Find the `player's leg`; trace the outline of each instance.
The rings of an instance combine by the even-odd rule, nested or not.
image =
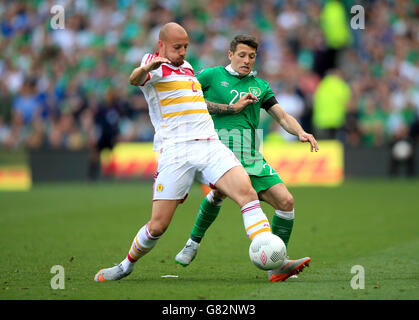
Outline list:
[[[215,189],[216,190],[212,189],[202,201],[199,209],[198,214],[193,227],[190,238],[195,242],[200,243],[205,234],[206,231],[214,221],[218,215],[221,208],[223,202],[226,197],[222,193]]]
[[[215,220],[221,208],[222,203],[225,199],[225,195],[218,191],[213,189],[206,196],[201,203],[190,237],[187,241],[183,249],[177,254],[175,258],[175,262],[185,267],[189,265],[193,260],[196,256],[201,241],[205,234],[207,230]]]
[[[159,239],[168,227],[173,216],[179,201],[177,200],[157,200],[153,202],[151,219],[143,226],[140,229],[134,238],[126,258],[118,265],[110,268],[102,269],[95,275],[95,281],[119,280],[127,276],[132,272],[137,261],[153,249]]]
[[[177,207],[181,200],[154,200],[152,206],[152,214],[151,219],[149,223],[149,229],[151,237],[158,237],[162,236],[169,226],[174,214]]]
[[[275,213],[272,220],[272,232],[283,240],[287,247],[288,247],[289,240],[291,235],[294,223],[294,199],[292,195],[287,188],[284,183],[276,183],[269,188],[265,190],[259,192],[259,198],[264,201],[268,203],[275,209]]]
[[[211,178],[201,182],[207,185],[211,185],[212,189],[202,201],[190,236],[182,250],[175,256],[175,262],[185,267],[189,265],[193,261],[196,256],[202,239],[206,231],[215,220],[221,208],[222,203],[226,197],[212,185],[213,180]],[[217,144],[219,144],[225,157],[225,148],[219,141],[215,143],[211,141],[202,149],[207,151],[201,153],[203,153],[202,163],[211,168],[211,162],[220,164],[219,172],[217,178],[218,178],[232,167],[240,164],[233,154],[229,153],[227,162],[218,162],[222,159],[216,159],[213,157],[218,155],[217,150],[212,153],[208,151],[213,148],[217,148]],[[199,173],[197,179],[203,179],[202,173]],[[213,168],[206,171],[212,172]]]
[[[236,166],[227,171],[222,177],[218,179],[215,185],[217,189],[237,203],[240,206],[246,233],[250,240],[262,233],[267,232],[271,232],[269,222],[265,214],[261,208],[257,194],[251,184],[248,174],[242,166]]]
[[[184,247],[175,257],[175,262],[185,267],[189,265],[196,256],[201,241],[206,231],[215,220],[221,208],[221,205],[226,196],[219,190],[218,187],[228,190],[234,190],[231,194],[235,199],[231,198],[235,201],[242,207],[251,202],[256,205],[255,209],[262,211],[261,210],[257,200],[255,191],[252,192],[252,188],[246,172],[244,177],[243,175],[241,166],[230,169],[232,172],[227,173],[222,177],[218,181],[216,185],[217,189],[212,191],[203,199],[190,237],[187,241]],[[250,213],[243,215],[244,222],[247,230],[253,223],[255,218]],[[251,191],[251,195],[246,198],[241,197],[241,195],[245,195]],[[254,228],[256,232],[264,225],[262,224]]]
[[[219,141],[209,143],[206,149],[208,153],[203,155],[207,162],[204,169],[201,173],[201,182],[210,185],[215,185],[216,189],[224,195],[228,196],[240,206],[243,214],[243,219],[247,235],[252,239],[259,234],[265,232],[271,232],[268,219],[267,219],[260,206],[256,191],[252,188],[248,174],[232,152]],[[199,243],[189,238],[186,245],[176,257],[174,261],[186,266],[193,260],[199,247]],[[212,223],[210,222],[207,227]]]
[[[151,251],[156,244],[159,238],[161,237],[168,227],[177,207],[179,200],[154,200],[152,207],[152,213],[150,221],[141,228],[134,239],[126,259],[122,262],[124,271],[133,269],[135,263],[146,254]]]
[[[214,185],[220,192],[229,197],[240,206],[247,235],[252,239],[260,234],[264,232],[271,232],[269,222],[266,217],[260,206],[256,191],[252,188],[249,176],[232,151],[225,146],[221,141],[217,140],[207,144],[203,160],[207,162],[200,172],[200,178],[201,182],[210,185]]]
[[[172,157],[172,154],[176,155],[176,150],[169,150],[162,154],[159,160],[158,171],[155,182],[153,186],[153,197],[152,212],[150,220],[145,225],[141,227],[134,239],[126,257],[120,264],[112,268],[103,269],[98,272],[95,277],[95,281],[118,280],[130,274],[132,271],[136,262],[153,249],[159,239],[168,227],[176,209],[177,205],[185,199],[192,183],[195,172],[185,161],[180,161],[179,158]]]
[[[273,185],[267,189],[259,192],[259,198],[264,201],[268,202],[271,206],[275,208],[275,213],[272,222],[272,232],[283,240],[287,247],[293,227],[294,221],[294,201],[293,197],[286,187],[284,183],[280,182]],[[311,258],[307,257],[293,260],[286,259],[283,265],[276,269],[268,272],[268,279],[273,282],[280,281],[284,281],[290,277],[302,272],[305,267],[309,265]]]

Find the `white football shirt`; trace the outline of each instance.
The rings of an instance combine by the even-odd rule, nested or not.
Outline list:
[[[199,139],[218,139],[218,135],[215,131],[213,122],[206,105],[200,83],[196,78],[192,67],[186,60],[182,65],[178,67],[164,63],[158,68],[149,73],[144,83],[138,87],[143,91],[146,101],[148,102],[150,118],[155,130],[153,150],[159,152],[168,144]],[[148,64],[158,53],[153,54],[147,54],[142,58],[141,66]]]

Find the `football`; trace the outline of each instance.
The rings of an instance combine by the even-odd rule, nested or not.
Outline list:
[[[249,249],[249,253],[250,259],[255,266],[263,270],[272,270],[277,268],[282,265],[282,264],[286,258],[286,248],[285,244],[282,239],[275,235],[268,232],[266,232],[254,238],[251,243]]]

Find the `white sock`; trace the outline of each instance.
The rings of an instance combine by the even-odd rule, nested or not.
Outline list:
[[[155,237],[150,234],[148,227],[148,223],[142,227],[139,231],[134,239],[128,254],[127,256],[121,263],[124,272],[128,271],[132,271],[135,263],[137,261],[151,250],[155,246],[157,242],[160,237]]]
[[[128,258],[128,255],[120,264],[124,272],[131,272],[133,269],[135,265],[135,262],[131,262]]]
[[[270,224],[266,216],[262,210],[260,206],[260,202],[257,200],[250,202],[241,208],[243,216],[243,220],[246,231],[246,233],[250,240],[264,232],[271,232]]]
[[[275,210],[275,215],[286,220],[293,220],[295,216],[295,211],[294,209],[291,211],[287,211]]]

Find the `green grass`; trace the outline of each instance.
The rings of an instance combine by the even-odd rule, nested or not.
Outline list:
[[[152,252],[139,261],[134,271],[129,277],[117,282],[95,283],[92,278],[98,270],[120,262],[126,255],[132,240],[138,230],[149,218],[151,210],[151,183],[66,184],[48,184],[36,186],[29,192],[0,192],[0,299],[189,299],[369,299],[419,299],[419,180],[348,181],[338,188],[289,188],[295,197],[296,219],[288,251],[289,257],[311,256],[312,264],[296,279],[290,279],[283,283],[271,283],[267,281],[266,273],[255,268],[248,259],[249,241],[246,237],[239,208],[230,200],[226,200],[218,218],[208,232],[195,261],[186,269],[174,263],[174,256],[182,248],[190,233],[202,197],[198,186],[194,186],[187,201],[180,206],[168,230]],[[50,282],[53,275],[50,271],[53,265],[62,265],[65,270],[65,290],[51,290]],[[349,284],[353,276],[350,269],[355,265],[363,265],[365,272],[365,290],[353,290]],[[268,205],[262,204],[266,213],[271,219],[273,211]],[[170,274],[179,278],[161,278]]]

